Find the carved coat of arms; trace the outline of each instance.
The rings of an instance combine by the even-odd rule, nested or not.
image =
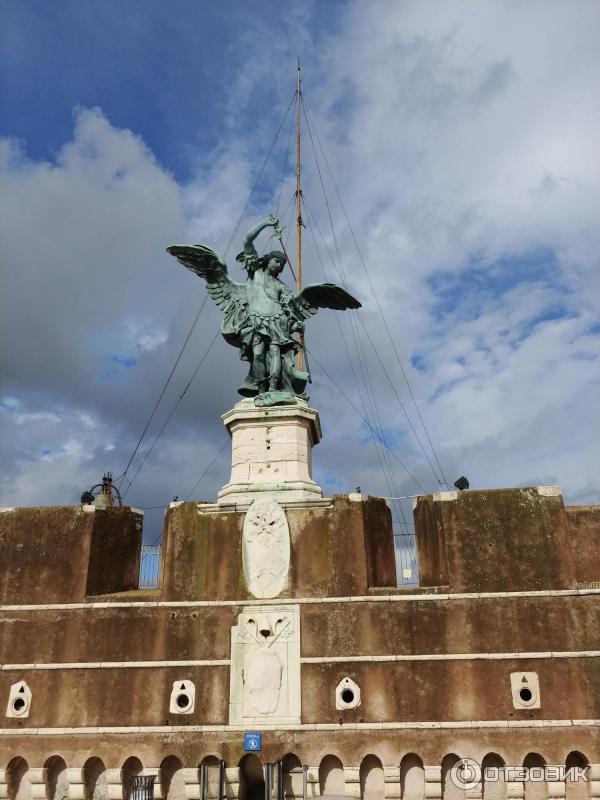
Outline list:
[[[256,499],[249,508],[244,522],[242,551],[244,575],[249,590],[256,598],[274,598],[280,593],[286,585],[290,562],[290,541],[289,528],[284,511],[275,499]]]

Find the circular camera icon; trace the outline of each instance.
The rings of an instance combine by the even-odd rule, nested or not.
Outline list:
[[[460,789],[467,790],[473,789],[480,784],[482,775],[480,765],[472,759],[464,758],[456,762],[450,770],[450,779],[454,786]]]

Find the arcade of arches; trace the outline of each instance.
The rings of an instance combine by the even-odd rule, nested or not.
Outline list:
[[[547,765],[542,755],[530,752],[521,763],[529,772],[530,779],[523,779],[501,769],[507,765],[497,753],[487,753],[481,764],[483,777],[480,782],[466,788],[455,781],[459,759],[458,754],[447,754],[438,765],[424,765],[417,754],[406,754],[396,767],[385,767],[375,754],[366,755],[358,766],[347,766],[334,754],[325,755],[318,766],[304,767],[297,756],[290,753],[281,761],[281,786],[272,790],[270,797],[303,798],[305,774],[307,797],[325,796],[363,798],[367,800],[385,800],[390,797],[409,800],[585,800],[600,797],[600,764],[590,764],[584,754],[573,751],[566,756],[564,775],[553,781],[544,770]],[[131,756],[118,768],[104,764],[99,757],[89,757],[82,767],[70,768],[59,754],[46,759],[43,767],[31,766],[23,757],[15,756],[0,771],[0,800],[130,800],[133,795],[134,777],[142,775],[155,777],[153,796],[155,800],[218,799],[221,792],[221,776],[224,781],[224,797],[242,800],[262,800],[265,796],[265,766],[257,754],[246,754],[235,767],[226,766],[222,777],[219,758],[209,755],[196,767],[185,767],[175,755],[166,756],[158,767],[144,766],[139,758]]]

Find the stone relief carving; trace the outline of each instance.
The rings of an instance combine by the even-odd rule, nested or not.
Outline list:
[[[300,696],[299,625],[298,606],[269,606],[247,608],[240,614],[237,625],[232,628],[231,676],[230,689],[230,724],[261,721],[278,722],[300,721]]]
[[[289,528],[284,511],[277,501],[271,498],[259,499],[252,503],[246,515],[243,531],[242,558],[246,584],[251,594],[258,598],[274,598],[285,588],[290,564],[290,539]]]

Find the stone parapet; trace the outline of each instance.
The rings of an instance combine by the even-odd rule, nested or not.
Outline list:
[[[394,549],[390,511],[384,500],[375,497],[338,495],[328,500],[282,503],[289,528],[291,552],[291,566],[280,598],[364,595],[373,587],[394,587],[396,583]],[[185,502],[177,504],[167,511],[161,566],[162,579],[161,600],[245,600],[253,597],[246,583],[242,560],[242,538],[247,506],[241,508]]]
[[[569,536],[576,577],[579,584],[600,584],[600,505],[590,505],[586,506],[565,506],[568,524]]]
[[[13,509],[0,515],[0,603],[75,602],[85,600],[86,596],[137,589],[141,551],[143,512],[132,508],[100,508],[76,505],[70,506]]]
[[[568,521],[559,487],[542,486],[523,488],[439,493],[417,497],[413,506],[421,587],[443,586],[454,592],[538,590],[573,588],[577,585]]]

